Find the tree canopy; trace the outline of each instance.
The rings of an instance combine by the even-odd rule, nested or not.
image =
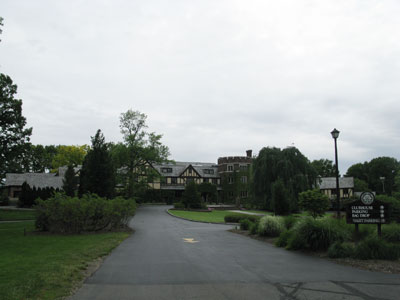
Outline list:
[[[336,175],[336,170],[335,165],[331,160],[325,159],[321,159],[317,160],[313,160],[311,163],[311,165],[314,169],[317,175],[317,176],[326,177],[335,177]]]
[[[311,188],[315,184],[316,174],[309,161],[296,147],[289,147],[284,149],[267,147],[262,149],[259,153],[258,157],[253,161],[252,191],[256,204],[268,209],[272,209],[271,205],[272,193],[272,186],[275,181],[281,179],[287,191],[290,202],[290,206],[292,210],[297,210],[297,197],[298,193]]]
[[[373,159],[369,162],[359,163],[352,165],[347,171],[346,176],[350,176],[366,182],[368,186],[368,188],[379,193],[383,193],[384,188],[386,194],[391,195],[395,191],[400,191],[397,187],[396,180],[396,176],[400,175],[400,163],[395,158],[389,157],[378,157]]]
[[[99,129],[94,137],[92,137],[92,145],[84,160],[80,174],[80,178],[79,195],[82,195],[86,193],[94,193],[101,197],[111,198],[114,196],[115,182],[115,172],[107,144],[105,143],[105,139],[100,129]]]
[[[141,179],[145,178],[149,179],[155,176],[154,171],[148,166],[151,164],[166,162],[170,153],[168,147],[161,143],[162,136],[155,133],[145,131],[148,127],[146,123],[147,117],[145,114],[138,111],[129,110],[121,114],[120,119],[120,128],[124,142],[111,145],[111,152],[114,164],[119,169],[125,170],[119,173],[119,182],[124,186],[126,196],[130,197],[134,196],[137,183],[141,181]]]
[[[25,154],[28,150],[29,146],[30,137],[32,133],[32,128],[25,128],[26,123],[26,119],[22,114],[22,101],[14,98],[17,91],[17,87],[9,76],[0,73],[0,156],[0,180],[4,178],[6,173],[11,172],[22,172],[23,160]]]

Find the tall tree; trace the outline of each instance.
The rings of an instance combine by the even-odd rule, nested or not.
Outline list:
[[[317,176],[326,177],[334,177],[336,176],[336,172],[335,165],[331,160],[325,159],[321,159],[317,160],[313,160],[311,163],[312,168],[313,167],[317,175]]]
[[[272,184],[280,178],[286,188],[290,202],[291,209],[296,211],[297,207],[298,193],[311,188],[315,182],[316,174],[309,161],[296,147],[289,147],[282,150],[278,148],[268,148],[261,149],[258,156],[253,163],[252,188],[251,190],[256,201],[259,205],[272,210],[271,202],[272,198]]]
[[[26,120],[22,113],[22,100],[15,99],[14,97],[17,92],[17,86],[12,81],[10,77],[4,74],[0,73],[0,156],[0,182],[4,177],[7,172],[22,172],[22,161],[24,156],[28,150],[29,146],[30,136],[32,133],[32,128],[25,128]]]
[[[124,142],[113,146],[112,151],[114,162],[116,162],[118,168],[123,168],[125,172],[120,173],[124,175],[121,182],[125,185],[126,196],[131,197],[134,195],[136,182],[140,181],[140,177],[146,176],[149,171],[149,164],[160,163],[167,161],[169,155],[169,151],[168,147],[162,144],[161,141],[162,135],[159,135],[153,132],[150,133],[146,131],[148,127],[146,123],[147,117],[145,114],[138,111],[129,110],[126,112],[121,114],[120,119],[120,127]]]
[[[103,134],[100,129],[99,129],[94,137],[92,137],[92,145],[84,160],[80,174],[80,179],[79,194],[80,196],[88,192],[97,194],[101,197],[111,198],[114,196],[115,182],[115,173],[111,157]]]
[[[52,161],[52,171],[55,172],[57,171],[59,167],[71,165],[75,167],[79,165],[82,165],[83,161],[88,150],[88,146],[86,145],[78,146],[70,145],[72,146],[60,145],[57,148],[57,152]]]
[[[66,172],[64,176],[63,183],[63,189],[66,195],[72,197],[76,196],[75,195],[75,191],[77,190],[78,184],[78,179],[76,176],[74,168],[72,165],[68,165],[67,171]]]
[[[368,184],[368,188],[379,193],[383,193],[383,188],[386,194],[391,195],[393,191],[396,191],[396,184],[395,179],[398,174],[400,174],[400,163],[395,158],[389,157],[378,157],[373,159],[369,162],[359,163],[352,165],[347,171],[346,176],[350,176],[364,181]]]

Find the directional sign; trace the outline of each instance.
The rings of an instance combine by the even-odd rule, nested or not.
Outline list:
[[[184,242],[189,243],[196,243],[199,241],[195,241],[194,238],[183,238]]]
[[[346,215],[347,223],[354,224],[382,224],[389,223],[390,220],[389,215],[389,205],[380,201],[377,201],[372,193],[366,192],[361,195],[360,200],[348,204],[346,211]]]

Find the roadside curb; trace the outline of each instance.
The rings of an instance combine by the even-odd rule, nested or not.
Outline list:
[[[193,220],[188,219],[177,216],[174,215],[169,212],[167,208],[166,211],[165,209],[166,213],[173,217],[175,217],[175,218],[187,221],[201,223],[208,224],[225,225],[239,225],[239,223],[223,223],[209,222],[205,222],[201,221]]]

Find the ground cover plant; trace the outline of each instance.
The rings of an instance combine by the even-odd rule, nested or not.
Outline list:
[[[34,220],[36,217],[36,211],[34,210],[22,210],[0,209],[0,221],[22,220]]]
[[[9,300],[18,299],[57,299],[67,295],[76,283],[83,279],[83,270],[96,258],[106,255],[130,234],[129,232],[112,232],[97,234],[63,235],[34,233],[34,222],[28,221],[24,222],[4,223],[0,224],[0,238],[1,242],[0,253],[0,298]],[[24,237],[24,229],[27,233]]]

